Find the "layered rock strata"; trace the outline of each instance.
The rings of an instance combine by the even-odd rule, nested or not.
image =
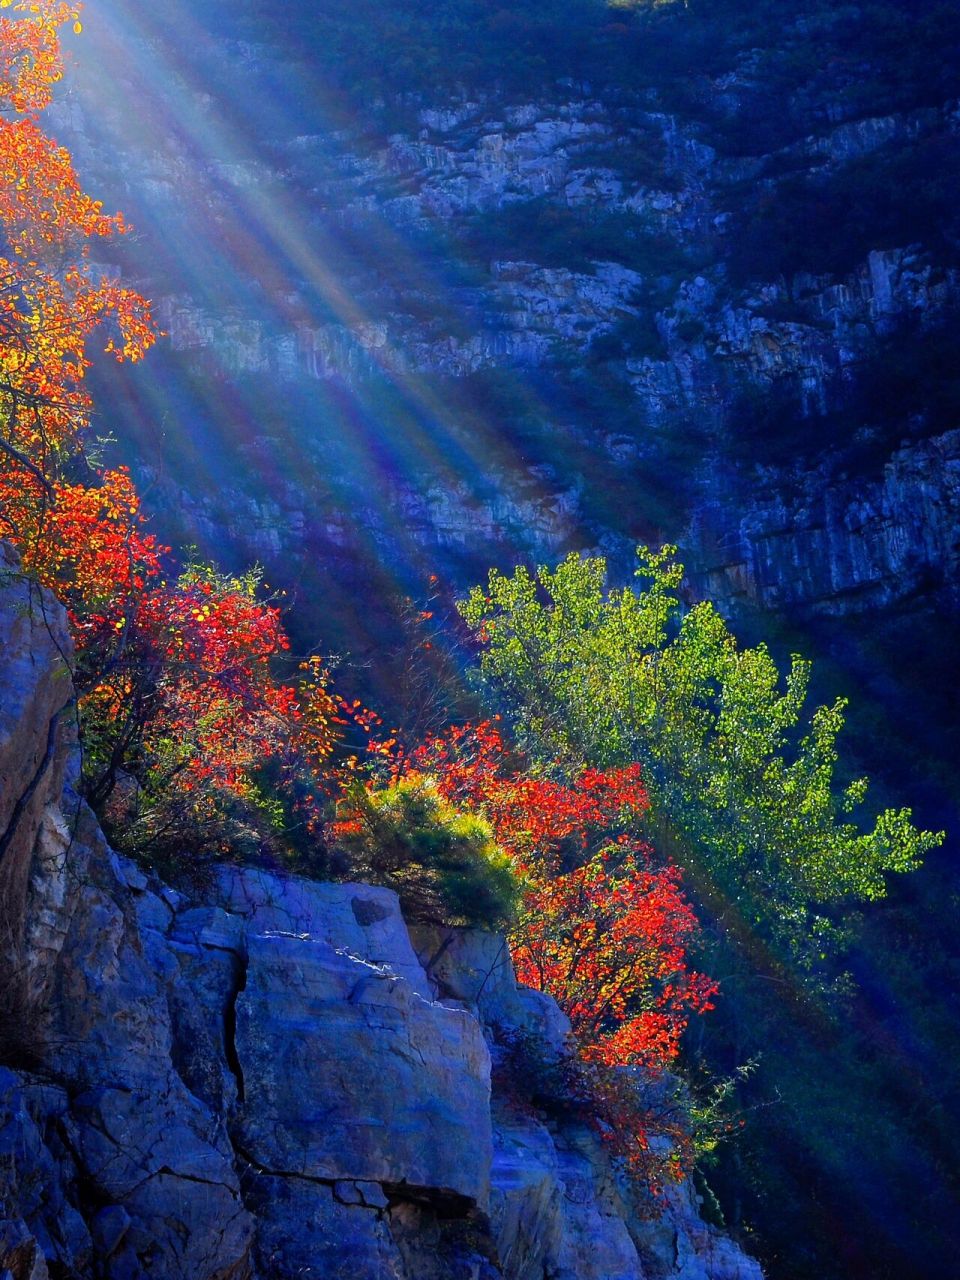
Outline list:
[[[132,5],[129,40],[110,52],[122,74],[105,78],[90,47],[51,126],[73,148],[86,181],[145,228],[123,263],[154,300],[165,332],[169,398],[185,404],[190,436],[236,457],[236,476],[213,486],[184,471],[156,425],[147,429],[151,501],[185,524],[186,538],[221,554],[225,537],[245,557],[265,561],[273,581],[314,583],[317,561],[345,581],[356,558],[421,583],[430,571],[468,586],[463,562],[550,561],[574,549],[602,549],[627,577],[634,542],[660,534],[682,542],[698,572],[735,574],[756,603],[843,612],[907,597],[899,561],[930,561],[930,582],[956,583],[955,566],[937,533],[916,518],[882,517],[897,548],[887,556],[872,514],[858,525],[857,504],[876,495],[854,466],[846,483],[831,483],[832,512],[821,518],[796,488],[822,486],[818,456],[773,463],[759,486],[751,457],[737,484],[714,462],[760,407],[773,403],[820,435],[814,455],[876,429],[848,401],[902,325],[930,331],[958,314],[958,269],[922,243],[864,243],[858,261],[783,274],[773,263],[733,273],[745,189],[777,195],[800,175],[831,175],[890,151],[955,141],[960,123],[956,102],[884,112],[858,100],[790,102],[791,142],[766,154],[723,151],[699,103],[673,109],[655,93],[612,97],[576,84],[518,100],[469,93],[450,103],[421,98],[398,106],[394,131],[300,106],[275,124],[238,135],[218,85],[231,84],[231,99],[270,100],[276,84],[298,83],[305,104],[316,87],[267,23],[254,43],[211,32],[191,53],[138,42]],[[133,74],[144,56],[182,70],[152,114],[165,120],[171,98],[181,129],[134,130],[127,96],[146,91]],[[737,123],[740,99],[753,101],[759,89],[750,60],[700,90]],[[105,405],[121,439],[144,439],[144,423],[123,394]],[[912,420],[923,407],[923,394],[878,448],[886,459],[905,440],[936,432]],[[196,381],[223,384],[214,399],[232,407],[224,441],[219,414],[189,391]],[[203,251],[176,257],[180,271],[156,274],[157,238]],[[235,253],[258,239],[289,250],[290,262]],[[912,448],[910,466],[940,485],[926,442]],[[199,155],[189,130],[197,114],[212,120]],[[483,386],[511,389],[485,409]],[[277,401],[298,406],[279,421],[270,411]],[[842,440],[831,441],[830,415],[840,415]],[[367,419],[379,440],[368,454]],[[400,410],[384,386],[401,388]]]

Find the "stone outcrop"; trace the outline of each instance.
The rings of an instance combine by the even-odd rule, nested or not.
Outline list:
[[[902,447],[893,454],[878,479],[831,478],[818,470],[804,477],[801,496],[789,503],[780,495],[753,504],[737,518],[735,511],[712,503],[699,511],[691,529],[690,544],[701,592],[731,609],[744,600],[775,610],[804,609],[837,614],[885,607],[904,599],[935,592],[943,603],[955,609],[960,595],[960,431],[952,431],[924,442]]]
[[[65,709],[73,696],[68,662],[69,642],[62,613],[20,571],[18,558],[10,548],[0,543],[0,653],[4,667],[3,694],[0,705],[0,957],[12,962],[24,942],[25,906],[29,873],[34,860],[48,860],[52,848],[64,842],[60,805],[71,740],[71,723]]]
[[[61,778],[59,794],[46,787],[44,822],[69,838],[48,848],[34,823],[20,927],[26,959],[36,976],[36,1060],[31,1069],[0,1065],[0,1277],[9,1280],[263,1280],[541,1280],[761,1280],[758,1266],[700,1218],[691,1188],[679,1187],[661,1219],[642,1218],[593,1132],[575,1119],[540,1114],[501,1081],[504,1036],[517,1032],[546,1056],[564,1052],[568,1025],[550,998],[517,986],[503,939],[477,932],[407,929],[392,891],[363,884],[318,884],[261,871],[225,868],[199,898],[187,899],[114,854]],[[11,768],[10,745],[34,770],[63,697],[59,669],[63,619],[47,597],[40,600],[59,645],[21,609],[23,584],[16,578],[0,586],[0,625],[10,640],[10,667],[0,667],[1,755]]]

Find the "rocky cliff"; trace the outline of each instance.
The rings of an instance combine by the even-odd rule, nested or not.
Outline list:
[[[714,504],[701,508],[691,526],[689,540],[702,593],[729,606],[745,599],[773,610],[812,608],[827,614],[883,609],[905,598],[930,595],[956,610],[960,535],[960,431],[953,431],[896,451],[884,466],[881,478],[857,481],[833,479],[820,468],[806,475],[789,501],[783,494],[738,514]]]
[[[5,986],[0,999],[0,1276],[5,1280],[288,1280],[307,1276],[356,1280],[642,1280],[760,1280],[760,1269],[726,1237],[702,1221],[689,1183],[670,1193],[658,1213],[641,1215],[594,1132],[573,1114],[543,1114],[530,1102],[530,1082],[505,1068],[505,1044],[520,1035],[535,1058],[564,1053],[567,1022],[549,997],[517,986],[503,939],[477,932],[407,929],[392,891],[368,885],[309,882],[258,870],[224,868],[203,892],[186,898],[115,855],[69,786],[75,762],[71,736],[61,729],[69,654],[60,610],[18,577],[15,561],[5,560],[1,591],[0,770],[4,831],[0,849]]]
[[[101,425],[136,469],[163,536],[240,568],[259,558],[272,585],[296,589],[295,642],[359,655],[356,691],[384,711],[395,684],[385,662],[399,638],[383,621],[393,594],[417,596],[434,572],[460,592],[490,567],[600,547],[625,578],[634,540],[678,539],[701,594],[807,616],[785,646],[834,658],[817,697],[851,693],[866,765],[933,827],[957,825],[938,788],[956,783],[956,520],[958,153],[956,7],[929,0],[692,0],[650,7],[671,19],[644,52],[617,17],[596,75],[550,75],[551,31],[509,76],[510,33],[494,59],[472,29],[449,62],[444,85],[397,85],[397,68],[435,64],[442,15],[484,12],[504,31],[522,11],[563,18],[579,0],[499,6],[489,0],[289,0],[188,0],[161,5],[95,0],[56,114],[55,132],[74,149],[85,186],[127,211],[139,231],[111,261],[155,299],[169,338],[141,369],[94,369]],[[139,1215],[139,1182],[214,1201],[240,1255],[257,1211],[249,1164],[235,1146],[239,1070],[260,1097],[277,1087],[249,1041],[241,1064],[243,993],[229,1001],[252,947],[225,885],[203,902],[171,901],[112,860],[60,782],[70,776],[68,688],[16,684],[41,724],[64,701],[54,736],[22,735],[5,761],[3,893],[16,970],[17,1069],[53,1063],[53,1076],[25,1076],[35,1127],[17,1148],[53,1162],[15,1195],[24,1257],[52,1222],[99,1258]],[[899,889],[896,909],[871,908],[852,1022],[859,1034],[845,1067],[817,1030],[785,1012],[783,1036],[764,1037],[759,1125],[748,1125],[741,1168],[717,1171],[725,1211],[757,1228],[771,1270],[791,1279],[949,1275],[956,1256],[956,1025],[938,1003],[956,984],[955,879],[947,856]],[[162,1041],[153,1081],[169,1079],[186,1130],[205,1134],[214,1189],[172,1159],[116,1190],[92,1179],[94,1137],[70,1147],[74,1098],[112,1082],[67,1049],[88,1036],[68,1025],[33,1034],[35,1000],[55,988],[80,890],[101,905],[78,951],[102,934],[106,980],[71,958],[79,989],[150,983],[145,1030]],[[336,1203],[329,1213],[377,1221],[404,1257],[403,1223],[420,1215],[422,1240],[448,1241],[450,1215],[463,1226],[473,1192],[450,1186],[410,1206],[378,1166],[386,1206]],[[212,1006],[225,1002],[222,1038],[210,1045],[209,997],[189,1006],[177,977],[188,964],[173,916],[222,910],[241,941],[202,950]],[[580,1138],[520,1116],[519,1150],[535,1153],[545,1205],[596,1202],[568,1170]],[[281,1188],[324,1152],[294,1154],[278,1129],[276,1155],[263,1134],[240,1137],[265,1187]],[[650,1270],[724,1247],[668,1218]],[[36,602],[25,595],[2,640],[23,658],[48,643]],[[332,54],[309,26],[322,13],[348,27]],[[555,1215],[528,1257],[561,1249]],[[129,1023],[105,999],[103,1045]],[[307,1189],[366,1180],[306,1174]],[[116,1079],[135,1098],[137,1069],[118,1065]],[[133,924],[139,902],[156,912],[153,925]],[[164,1209],[178,1240],[193,1233]]]
[[[155,299],[169,344],[136,392],[109,390],[103,407],[152,482],[153,500],[193,541],[265,560],[275,581],[313,580],[318,560],[342,579],[380,569],[409,584],[436,570],[456,580],[518,556],[553,560],[571,548],[603,548],[626,573],[637,536],[679,538],[712,588],[765,605],[849,612],[954,580],[951,444],[931,441],[956,425],[954,403],[932,408],[925,378],[942,380],[960,298],[960,278],[927,173],[957,174],[959,113],[947,91],[889,98],[842,59],[789,81],[792,64],[817,57],[855,15],[788,16],[777,49],[750,48],[698,73],[681,95],[667,73],[641,87],[568,81],[524,94],[459,85],[443,93],[371,94],[330,101],[323,48],[297,45],[249,3],[236,11],[241,35],[197,5],[188,41],[116,0],[92,35],[56,121],[88,182],[128,211],[142,232],[121,263]],[[906,390],[883,383],[896,350],[911,351]],[[679,19],[672,35],[650,36],[669,65],[685,32]],[[898,185],[913,204],[912,222],[884,203]],[[944,343],[938,366],[924,371],[922,352]],[[920,514],[902,499],[923,490]],[[156,87],[143,67],[161,67]]]

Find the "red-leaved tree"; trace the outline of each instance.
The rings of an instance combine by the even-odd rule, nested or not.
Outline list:
[[[277,664],[289,647],[276,605],[259,597],[255,573],[233,578],[199,566],[180,573],[145,525],[136,488],[125,469],[97,470],[83,458],[92,407],[85,382],[93,340],[119,360],[138,361],[158,337],[146,300],[93,266],[94,246],[127,233],[122,215],[109,215],[82,189],[68,152],[44,133],[39,120],[63,71],[58,31],[67,22],[79,30],[78,6],[58,0],[19,0],[0,20],[0,456],[0,536],[17,547],[24,572],[53,592],[68,610],[76,652],[74,676],[80,716],[86,790],[111,825],[111,835],[134,851],[153,852],[165,843],[187,850],[231,830],[227,811],[265,815],[275,824],[288,820],[260,794],[258,775],[269,765],[288,783],[297,778],[298,821],[316,829],[322,813],[318,777],[349,709],[329,693],[323,664],[311,656],[286,680]]]
[[[696,918],[682,891],[678,869],[656,863],[650,848],[634,834],[649,804],[639,765],[607,770],[583,769],[571,782],[530,775],[511,757],[495,724],[456,727],[413,752],[412,767],[435,776],[441,793],[452,802],[481,810],[527,883],[521,913],[512,935],[512,951],[519,981],[550,993],[568,1015],[584,1057],[610,1066],[636,1065],[660,1072],[675,1059],[689,1016],[709,1009],[718,984],[688,969],[687,949],[697,930]]]
[[[519,982],[550,993],[570,1018],[576,1053],[553,1062],[531,1061],[521,1040],[510,1047],[519,1057],[514,1073],[523,1081],[545,1077],[547,1092],[583,1106],[640,1185],[655,1195],[690,1169],[695,1156],[688,1107],[666,1070],[675,1062],[689,1018],[710,1009],[719,984],[689,967],[688,952],[699,925],[682,890],[680,870],[658,858],[637,832],[650,803],[638,765],[603,770],[583,768],[574,777],[530,772],[522,759],[509,750],[494,722],[453,727],[408,753],[388,742],[394,784],[405,777],[429,778],[441,796],[458,810],[481,814],[523,882],[520,907],[510,934],[511,951]],[[362,819],[362,805],[349,814]]]

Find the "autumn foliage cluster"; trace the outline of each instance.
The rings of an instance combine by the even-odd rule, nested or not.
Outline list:
[[[180,573],[145,525],[132,477],[123,469],[96,469],[85,456],[92,406],[84,383],[93,341],[118,360],[139,361],[158,337],[147,300],[96,270],[92,256],[97,244],[128,232],[122,216],[109,214],[81,189],[69,155],[43,132],[38,120],[63,72],[58,32],[65,22],[80,27],[77,8],[60,0],[12,4],[12,15],[0,17],[0,412],[0,536],[17,546],[25,572],[55,593],[68,610],[76,648],[75,670],[87,792],[127,847],[150,852],[223,840],[237,827],[230,814],[263,826],[265,819],[255,776],[268,761],[307,774],[328,755],[343,709],[328,692],[322,663],[309,657],[286,683],[277,676],[277,662],[289,648],[277,607],[260,599],[255,573],[237,579],[197,566]],[[317,820],[310,778],[300,787],[303,823]]]
[[[653,849],[635,834],[649,803],[639,766],[581,770],[572,778],[559,780],[529,773],[509,752],[496,725],[489,723],[452,729],[413,752],[413,765],[436,776],[438,789],[450,802],[474,807],[487,817],[499,846],[508,853],[525,887],[512,938],[512,951],[519,981],[552,994],[568,1014],[584,1056],[610,1065],[637,1065],[658,1071],[673,1062],[689,1015],[708,1009],[717,984],[687,969],[687,950],[698,924],[683,894],[677,868],[657,862]]]
[[[567,778],[531,772],[507,746],[496,723],[453,727],[410,751],[392,753],[390,781],[345,792],[330,834],[349,849],[391,847],[383,832],[383,808],[404,786],[446,804],[461,822],[480,816],[496,847],[506,855],[518,884],[510,935],[511,951],[519,982],[553,995],[570,1020],[576,1045],[576,1056],[552,1069],[563,1074],[563,1092],[588,1104],[618,1151],[652,1187],[683,1171],[691,1152],[687,1124],[667,1122],[663,1109],[647,1106],[637,1083],[659,1075],[676,1060],[689,1018],[711,1008],[718,984],[689,968],[688,950],[697,933],[697,919],[683,893],[677,868],[662,862],[636,832],[650,802],[638,766],[581,770]],[[419,859],[408,857],[394,867],[399,891]],[[504,892],[483,895],[474,887],[472,901],[493,903],[495,912],[508,900]],[[472,856],[473,881],[489,880],[491,866]],[[502,915],[489,918],[453,922],[503,925]],[[667,1141],[655,1152],[653,1135]]]

